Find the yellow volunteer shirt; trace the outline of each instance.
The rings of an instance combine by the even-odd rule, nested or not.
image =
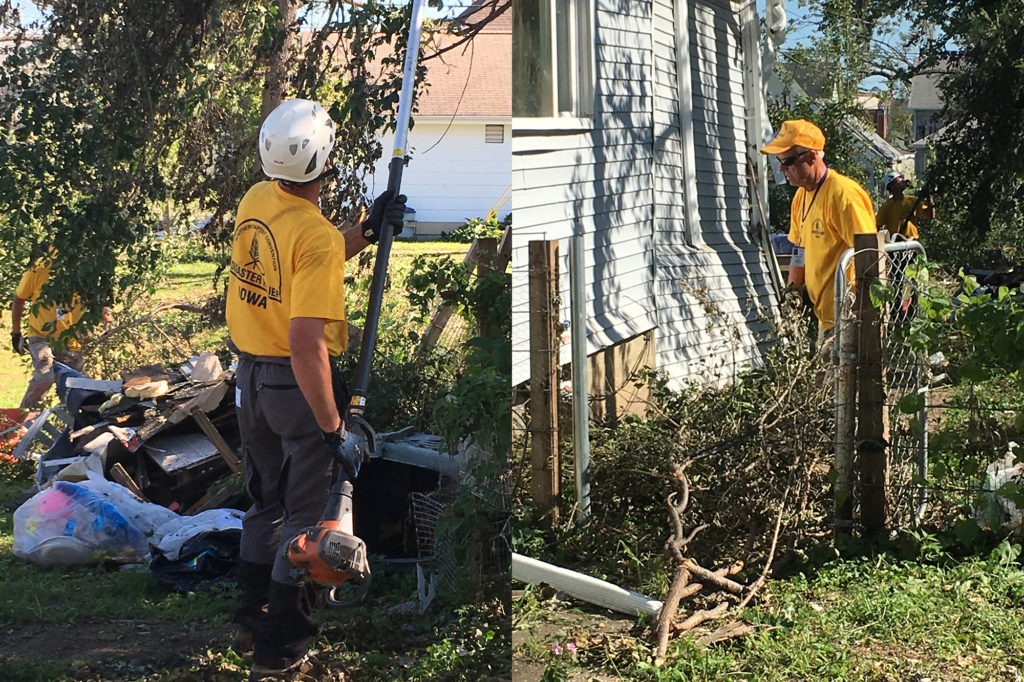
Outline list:
[[[840,258],[847,249],[853,247],[854,234],[876,232],[873,207],[869,195],[859,184],[829,168],[821,185],[815,190],[798,189],[792,201],[789,240],[805,249],[805,284],[821,328],[828,329],[835,325],[834,296],[834,274]]]
[[[29,336],[41,337],[51,343],[58,340],[68,350],[81,350],[81,344],[72,336],[61,337],[68,329],[78,322],[83,313],[83,306],[76,295],[71,305],[60,304],[48,306],[42,304],[36,305],[31,303],[39,299],[43,287],[50,278],[50,262],[40,262],[24,273],[16,289],[16,295],[30,302],[28,309]]]
[[[913,217],[923,215],[929,207],[923,202],[913,209],[918,197],[911,195],[904,195],[902,200],[891,198],[884,202],[879,209],[876,219],[876,224],[879,230],[887,229],[892,236],[901,232],[899,228],[912,209],[915,211]],[[913,219],[907,221],[906,229],[902,234],[911,239],[919,239],[919,231]]]
[[[253,185],[240,202],[236,218],[226,306],[226,318],[231,338],[241,351],[255,355],[290,357],[288,335],[291,319],[298,317],[320,318],[328,321],[325,330],[328,353],[337,355],[347,347],[347,328],[344,299],[344,275],[345,247],[343,235],[308,201],[285,192],[275,180]]]

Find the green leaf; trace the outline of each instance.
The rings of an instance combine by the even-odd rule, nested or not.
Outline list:
[[[899,400],[897,406],[900,412],[906,414],[913,414],[919,412],[925,405],[925,395],[915,392],[905,396]]]
[[[891,302],[895,297],[895,291],[893,287],[879,279],[875,279],[871,281],[869,289],[869,296],[873,306],[876,308],[880,308],[887,303]]]
[[[981,534],[981,530],[977,523],[974,519],[960,519],[955,523],[954,530],[955,534],[960,542],[967,547],[972,547]]]
[[[987,378],[988,373],[979,359],[971,357],[964,361],[960,368],[960,375],[961,379],[974,382],[980,382]]]

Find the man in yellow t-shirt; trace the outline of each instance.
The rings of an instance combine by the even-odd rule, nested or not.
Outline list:
[[[51,260],[45,259],[37,262],[23,274],[16,289],[12,306],[12,348],[19,354],[29,353],[33,364],[33,374],[20,405],[22,410],[36,408],[54,382],[53,366],[58,361],[80,372],[84,366],[80,343],[69,330],[79,321],[84,310],[76,295],[71,304],[45,305],[41,303],[31,304],[40,297],[42,289],[50,277]],[[22,335],[22,320],[27,304],[28,310],[28,329],[26,335]]]
[[[384,223],[401,232],[406,198],[385,193],[375,200],[367,220],[340,233],[319,211],[319,191],[337,175],[330,156],[335,142],[334,125],[324,108],[312,101],[295,99],[283,102],[264,120],[258,140],[263,171],[271,180],[255,184],[241,200],[236,216],[226,309],[229,334],[240,355],[236,375],[236,403],[247,475],[246,488],[253,502],[243,521],[238,574],[241,598],[234,615],[237,631],[233,647],[241,653],[253,649],[251,680],[308,672],[307,650],[317,632],[308,590],[294,574],[285,554],[288,541],[304,528],[316,524],[327,505],[332,460],[337,455],[350,478],[357,475],[360,462],[348,461],[341,445],[344,413],[347,403],[344,387],[330,360],[347,347],[347,327],[344,300],[344,262],[376,240]]]
[[[854,234],[876,232],[873,207],[869,195],[857,182],[829,168],[824,161],[825,136],[814,123],[801,119],[784,121],[776,137],[760,151],[765,154],[775,154],[788,183],[798,187],[792,201],[789,240],[798,247],[790,266],[789,282],[797,286],[805,285],[819,324],[819,341],[824,341],[830,334],[836,319],[834,307],[834,279],[840,256],[854,244]]]
[[[891,237],[898,235],[910,239],[918,240],[920,235],[914,218],[923,217],[931,219],[935,217],[935,210],[931,202],[914,195],[903,194],[910,184],[900,173],[888,172],[882,180],[883,187],[892,195],[879,208],[876,218],[877,229],[887,229]]]

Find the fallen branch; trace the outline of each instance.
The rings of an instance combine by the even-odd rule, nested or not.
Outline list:
[[[179,310],[201,314],[210,318],[214,318],[214,313],[205,308],[179,301],[172,301],[159,304],[147,313],[129,321],[107,329],[93,339],[86,340],[83,344],[82,353],[87,354],[93,349],[100,346],[107,340],[122,332],[144,324],[155,324],[154,319],[162,313],[172,310]],[[163,333],[161,329],[157,328],[159,332]]]

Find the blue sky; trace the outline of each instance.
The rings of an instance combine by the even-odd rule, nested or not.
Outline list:
[[[445,10],[441,11],[435,10],[428,7],[425,15],[429,18],[437,18],[443,16],[451,16],[459,14],[461,11],[471,4],[472,0],[444,0]],[[30,0],[15,0],[15,4],[21,9],[23,24],[29,23],[40,20],[42,16],[34,3]]]

